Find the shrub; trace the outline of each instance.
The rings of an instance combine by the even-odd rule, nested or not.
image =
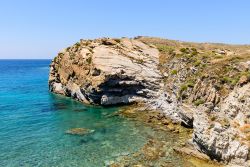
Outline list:
[[[215,121],[216,120],[216,116],[214,114],[211,118],[211,121]]]
[[[196,48],[191,48],[192,53],[190,54],[194,56],[198,54],[198,52]]]
[[[80,47],[80,43],[78,42],[76,43],[75,44],[76,48]]]
[[[67,46],[66,51],[68,51],[72,48],[70,47],[68,47]]]
[[[198,106],[202,104],[204,104],[205,101],[202,99],[198,99],[193,103],[197,106]]]
[[[187,82],[186,85],[188,87],[194,87],[195,84],[194,81],[191,80]]]
[[[182,48],[179,50],[183,53],[189,53],[189,49],[187,48]]]
[[[215,55],[215,57],[216,59],[220,59],[224,57],[221,55]]]
[[[201,63],[201,61],[200,60],[196,60],[194,63],[194,67],[195,65],[196,67],[200,65]]]
[[[143,59],[139,59],[138,58],[137,63],[142,64],[144,63],[144,60]]]
[[[171,73],[171,75],[176,75],[178,73],[177,70],[172,70]]]
[[[90,57],[86,59],[87,63],[90,64],[92,63],[92,57]]]
[[[174,49],[172,47],[165,45],[157,45],[158,50],[161,52],[166,53],[170,55],[173,55],[174,53]]]
[[[180,89],[180,93],[181,93],[186,90],[187,90],[188,86],[185,84],[183,85],[181,85]]]
[[[239,77],[232,78],[227,76],[224,76],[221,80],[222,83],[226,83],[232,85],[232,86],[236,85],[239,79]]]

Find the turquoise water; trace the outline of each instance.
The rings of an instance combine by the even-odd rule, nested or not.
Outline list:
[[[65,97],[53,94],[49,92],[47,83],[50,60],[1,60],[0,63],[0,166],[71,166],[76,166],[95,167],[102,166],[109,161],[113,160],[122,155],[127,155],[137,151],[146,143],[147,139],[155,133],[150,127],[144,126],[137,122],[119,117],[111,117],[110,115],[118,110],[117,108],[106,108],[86,106],[82,104]],[[95,131],[84,136],[69,135],[64,132],[72,128],[87,128]]]

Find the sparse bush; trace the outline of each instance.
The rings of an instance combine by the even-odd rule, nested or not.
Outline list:
[[[188,86],[185,84],[183,85],[181,85],[180,89],[180,93],[181,93],[186,90],[187,90]]]
[[[167,54],[172,55],[174,54],[174,49],[172,47],[165,45],[156,45],[159,51]]]
[[[171,75],[176,75],[178,73],[177,70],[172,70],[171,73]]]
[[[205,101],[202,99],[198,99],[193,103],[197,106],[198,106],[202,104],[204,104]]]
[[[214,114],[211,118],[211,121],[215,121],[216,120],[216,116]]]
[[[191,80],[187,82],[186,85],[188,87],[194,87],[195,84],[194,81]]]
[[[236,85],[239,80],[239,77],[232,78],[230,77],[224,76],[221,80],[222,83],[226,83],[232,85],[232,86]]]
[[[187,53],[185,54],[189,53],[189,49],[187,48],[182,48],[179,50],[183,53]]]
[[[215,55],[215,57],[216,59],[220,59],[224,57],[221,55]]]
[[[86,63],[91,64],[92,62],[92,57],[91,56],[85,60],[88,62]]]
[[[66,51],[68,51],[72,48],[70,47],[68,47],[67,46]]]
[[[138,58],[137,63],[142,64],[144,63],[144,60],[143,59],[139,59]]]
[[[80,43],[78,42],[76,43],[75,44],[76,48],[79,48],[80,47]]]
[[[196,60],[194,63],[194,67],[195,65],[196,67],[200,65],[201,63],[201,61],[200,60]]]
[[[118,39],[113,39],[118,43],[122,42],[121,41],[121,40],[117,38]]]
[[[196,48],[195,48],[191,48],[191,52],[192,50],[191,55],[194,56],[198,54],[198,52]]]

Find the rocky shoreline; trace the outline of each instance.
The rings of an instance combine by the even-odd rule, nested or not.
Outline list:
[[[250,55],[248,46],[237,46],[187,43],[153,38],[139,37],[135,39],[122,38],[120,39],[113,39],[105,38],[93,40],[83,40],[64,50],[59,53],[52,62],[50,68],[49,85],[50,91],[67,96],[71,97],[84,103],[102,106],[132,104],[132,103],[143,104],[144,111],[155,110],[162,112],[162,117],[170,119],[173,123],[182,125],[187,128],[193,128],[193,133],[189,144],[193,149],[192,154],[198,151],[207,155],[212,160],[216,160],[228,164],[235,164],[243,166],[250,166],[249,162],[250,132],[250,109],[249,105],[250,95],[250,72]],[[179,152],[189,152],[188,149],[178,149]]]

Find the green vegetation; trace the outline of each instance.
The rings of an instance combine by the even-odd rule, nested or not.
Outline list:
[[[250,79],[250,71],[245,71],[247,72],[242,72],[240,73],[240,77],[243,76],[245,76]]]
[[[197,106],[198,106],[202,104],[204,104],[205,101],[202,99],[198,99],[193,103]]]
[[[198,53],[197,49],[193,48],[191,48],[191,55],[194,56],[198,55]]]
[[[81,46],[79,42],[75,43],[76,48],[79,48]]]
[[[59,53],[58,56],[61,57],[65,54],[62,53]]]
[[[68,47],[67,46],[66,51],[68,51],[72,48],[70,47]]]
[[[221,55],[215,55],[214,57],[217,59],[222,59],[224,57]]]
[[[181,98],[192,94],[192,89],[188,89],[193,87],[199,78],[203,84],[208,85],[212,85],[213,88],[215,88],[219,96],[223,98],[231,92],[235,85],[239,84],[239,82],[250,82],[250,72],[240,72],[243,70],[239,63],[242,62],[246,62],[250,60],[249,46],[228,45],[220,44],[204,44],[198,43],[180,42],[172,40],[168,40],[155,38],[144,38],[143,41],[144,43],[156,45],[160,52],[160,63],[159,68],[163,74],[166,73],[168,77],[164,78],[165,83],[170,83],[179,87],[178,95],[180,99]],[[197,106],[205,102],[199,99],[194,102]],[[174,56],[170,56],[171,52],[174,52]],[[221,49],[225,54],[219,52]],[[184,72],[180,73],[179,69]],[[179,76],[173,76],[177,74]],[[246,76],[244,78],[241,76]],[[178,80],[179,82],[175,82]]]
[[[174,54],[174,50],[171,46],[165,45],[156,45],[159,51],[163,53],[170,54],[168,55],[173,55]]]
[[[198,55],[198,52],[196,48],[190,48],[192,49],[188,48],[181,48],[180,51],[181,52],[184,54],[188,54],[192,56],[194,56]]]
[[[176,70],[172,70],[171,73],[171,75],[175,75],[179,72]]]
[[[196,66],[196,67],[200,65],[201,64],[201,60],[197,60],[194,62],[194,66]]]
[[[58,56],[54,57],[53,61],[56,62],[57,62],[57,57]]]
[[[180,89],[180,93],[181,93],[188,89],[188,87],[185,83],[184,85],[181,85]]]
[[[142,59],[137,59],[136,62],[140,64],[143,64],[144,62],[144,60]]]
[[[222,83],[224,84],[225,83],[229,84],[233,86],[236,85],[239,80],[239,77],[236,76],[235,78],[230,77],[226,76],[224,76],[221,80]]]
[[[179,91],[179,96],[178,94],[179,98],[185,99],[187,96],[185,93],[182,92],[185,92],[189,87],[192,88],[194,87],[194,81],[190,80],[186,83],[181,85]]]
[[[180,52],[187,54],[189,53],[189,49],[187,48],[182,48],[181,47]]]
[[[91,56],[86,59],[86,60],[88,64],[91,64],[92,62],[92,57]]]
[[[189,87],[194,87],[195,83],[193,80],[190,80],[185,84]]]
[[[214,114],[211,118],[211,121],[215,121],[216,120],[216,116]]]

